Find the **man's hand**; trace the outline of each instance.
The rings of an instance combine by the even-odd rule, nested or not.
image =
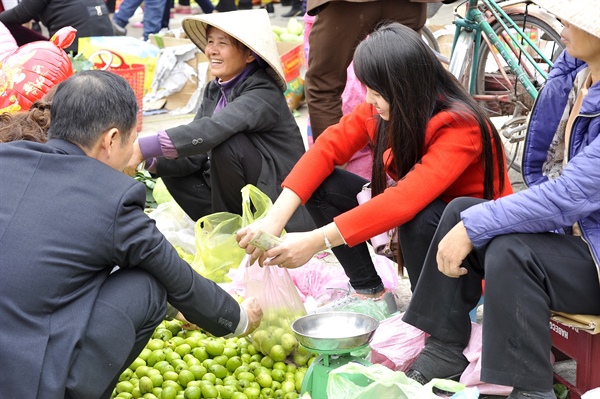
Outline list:
[[[138,167],[144,160],[144,159],[139,146],[138,140],[136,139],[133,145],[133,153],[131,158],[123,172],[124,173],[130,176],[135,176]]]
[[[239,305],[244,307],[246,311],[248,319],[248,325],[246,330],[240,336],[245,336],[251,333],[260,325],[263,315],[262,310],[258,302],[255,297],[248,297]]]
[[[462,262],[472,250],[473,246],[462,221],[461,221],[450,230],[439,243],[436,258],[439,271],[449,277],[456,278],[467,273],[467,269],[461,266]]]

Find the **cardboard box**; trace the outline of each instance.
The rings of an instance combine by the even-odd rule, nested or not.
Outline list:
[[[186,83],[180,91],[169,96],[165,99],[164,108],[170,111],[185,106],[198,87],[198,78],[196,76]],[[173,32],[169,32],[159,35],[157,34],[149,36],[149,41],[160,49],[177,46],[190,45],[194,45],[190,39],[178,37],[175,37]],[[209,60],[207,58],[202,52],[198,51],[193,59],[186,62],[189,65],[198,73],[198,65]],[[212,77],[208,71],[205,77],[205,83],[212,79]]]

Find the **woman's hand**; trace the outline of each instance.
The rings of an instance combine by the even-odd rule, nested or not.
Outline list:
[[[456,278],[467,273],[467,269],[461,266],[463,261],[468,255],[472,251],[473,247],[462,220],[450,230],[439,243],[436,258],[439,271],[449,277]]]
[[[136,139],[133,145],[133,154],[123,172],[124,173],[130,176],[135,176],[138,167],[144,160],[144,159],[139,146],[138,140]]]
[[[316,253],[324,249],[323,233],[319,230],[314,230],[309,232],[295,233],[288,233],[283,236],[283,243],[265,252],[263,256],[266,260],[262,263],[266,266],[277,266],[287,268],[297,268],[302,266],[308,262]]]
[[[265,257],[263,256],[263,250],[254,246],[250,243],[259,232],[262,231],[269,233],[279,238],[283,229],[274,227],[275,225],[268,215],[263,218],[237,231],[236,238],[239,246],[244,249],[247,254],[251,256],[250,264],[257,260],[262,267]]]

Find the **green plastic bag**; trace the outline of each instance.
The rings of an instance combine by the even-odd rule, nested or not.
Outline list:
[[[235,235],[237,231],[241,226],[242,216],[227,212],[218,212],[203,217],[198,220],[195,225],[195,231],[196,253],[191,265],[194,270],[203,276],[217,283],[231,282],[227,274],[231,268],[237,268],[245,255],[245,251],[238,246]]]
[[[195,225],[196,254],[191,265],[198,273],[207,278],[218,283],[231,282],[231,280],[227,275],[231,268],[238,268],[244,257],[245,252],[237,243],[235,235],[240,228],[249,224],[265,215],[272,205],[271,199],[265,194],[253,185],[247,185],[241,189],[243,214],[239,215],[227,212],[214,213],[200,218]]]
[[[434,379],[426,385],[422,385],[406,376],[404,372],[394,371],[380,364],[375,364],[367,366],[354,362],[350,362],[331,371],[329,375],[327,386],[327,398],[359,399],[380,399],[384,398],[405,399],[440,399],[432,390],[434,386],[447,392],[458,392],[465,389],[465,385],[451,380]],[[357,374],[368,378],[369,385],[364,386],[354,382],[362,380],[351,377]]]

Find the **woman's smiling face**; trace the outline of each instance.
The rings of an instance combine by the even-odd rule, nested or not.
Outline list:
[[[242,72],[246,66],[255,59],[250,50],[226,33],[217,28],[209,26],[207,29],[207,44],[204,52],[209,59],[210,70],[212,75],[224,82],[229,81]]]

